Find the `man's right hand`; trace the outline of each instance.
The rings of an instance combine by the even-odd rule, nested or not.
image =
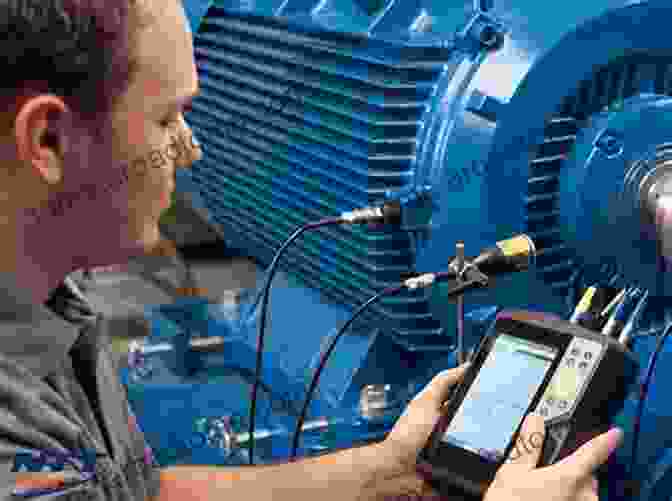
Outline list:
[[[540,468],[536,467],[540,458],[545,436],[544,418],[536,415],[528,415],[522,427],[519,436],[520,447],[514,447],[509,458],[500,468],[484,497],[484,501],[536,501],[540,499],[547,501],[598,501],[598,485],[594,473],[621,443],[623,436],[620,430],[613,429],[593,439],[562,460],[552,465]]]

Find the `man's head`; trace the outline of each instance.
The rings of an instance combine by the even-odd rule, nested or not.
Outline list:
[[[77,268],[119,263],[152,248],[158,241],[158,218],[170,201],[176,167],[187,167],[202,155],[181,113],[198,89],[191,34],[180,0],[0,0],[0,23],[7,38],[0,40],[0,110],[5,110],[0,117],[0,237],[8,244],[0,254],[0,271],[14,271],[40,302],[67,273]]]

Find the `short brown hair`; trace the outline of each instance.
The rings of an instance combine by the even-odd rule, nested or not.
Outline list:
[[[23,97],[37,93],[50,93],[60,96],[78,118],[94,123],[109,115],[117,98],[127,90],[137,66],[132,53],[133,34],[150,25],[154,17],[147,0],[0,0],[0,32],[7,34],[0,41],[0,108],[8,118],[0,120],[0,127],[12,125]]]

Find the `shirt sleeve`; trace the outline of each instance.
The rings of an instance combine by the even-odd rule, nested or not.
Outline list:
[[[131,450],[134,451],[134,465],[129,464],[129,468],[137,468],[145,481],[148,499],[153,499],[157,497],[159,493],[160,483],[160,467],[155,458],[152,450],[146,440],[135,415],[132,410],[127,399],[126,405],[128,416],[128,427],[132,443]]]
[[[123,411],[117,415],[121,422],[110,419],[110,425],[113,429],[113,433],[122,443],[122,448],[126,450],[126,458],[117,458],[117,463],[121,468],[129,489],[135,501],[149,501],[159,496],[160,482],[160,468],[144,435],[128,400],[126,389],[120,380],[118,358],[113,354],[110,343],[106,342],[102,348],[100,370],[110,374],[99,374],[99,379],[105,387],[101,389],[101,399],[106,399],[108,404],[113,401]]]
[[[118,413],[112,412],[108,418],[112,434],[121,442],[120,446],[124,451],[125,458],[117,457],[116,462],[121,469],[134,501],[149,501],[159,496],[160,480],[160,468],[142,431],[128,400],[128,393],[121,381],[119,370],[119,357],[114,354],[109,340],[109,336],[105,336],[106,340],[102,344],[101,348],[98,378],[100,382],[100,398],[105,400],[109,410],[114,406],[122,411]]]

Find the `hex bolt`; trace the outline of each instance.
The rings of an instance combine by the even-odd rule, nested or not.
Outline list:
[[[610,158],[618,156],[623,152],[623,141],[612,132],[608,131],[604,131],[597,139],[594,146]]]

